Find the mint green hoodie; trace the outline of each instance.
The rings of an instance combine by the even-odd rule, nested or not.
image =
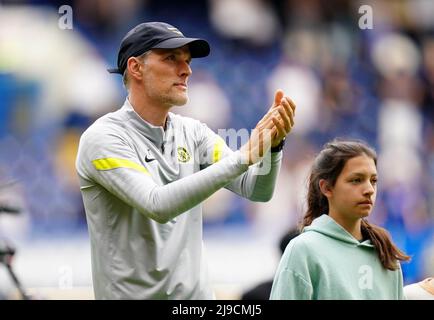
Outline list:
[[[383,267],[378,257],[377,253],[370,240],[360,242],[330,217],[325,214],[314,220],[310,226],[304,228],[303,233],[291,241],[284,252],[274,279],[270,299],[275,300],[280,299],[313,300],[330,299],[404,299],[402,272],[400,268],[393,272]]]

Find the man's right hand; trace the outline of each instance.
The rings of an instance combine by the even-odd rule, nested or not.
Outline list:
[[[294,122],[295,105],[292,100],[284,96],[283,90],[276,90],[275,97],[272,105],[264,116],[257,124],[251,135],[249,140],[246,144],[242,146],[240,150],[243,156],[245,163],[252,164],[259,162],[269,150],[270,148],[278,145],[292,129]]]

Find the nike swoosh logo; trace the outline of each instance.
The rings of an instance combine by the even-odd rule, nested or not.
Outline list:
[[[148,158],[148,155],[146,155],[145,158],[145,162],[150,162],[156,160],[155,158]]]

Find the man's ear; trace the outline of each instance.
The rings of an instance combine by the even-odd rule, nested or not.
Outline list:
[[[129,74],[130,77],[133,78],[140,80],[142,78],[142,74],[141,69],[140,71],[141,66],[140,62],[134,57],[130,57],[127,62],[127,66]]]
[[[328,182],[324,179],[320,179],[319,183],[319,187],[322,194],[328,198],[332,196],[332,188],[330,187]]]

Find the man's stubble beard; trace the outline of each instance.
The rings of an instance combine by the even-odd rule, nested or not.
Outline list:
[[[187,91],[183,94],[175,92],[169,92],[158,92],[154,86],[152,80],[145,79],[144,81],[145,91],[152,93],[152,100],[157,101],[163,105],[170,107],[177,106],[181,106],[185,105],[188,101],[188,95]],[[178,90],[172,87],[171,90]]]
[[[161,97],[162,101],[166,104],[164,105],[177,106],[181,106],[185,105],[188,101],[188,96],[186,92],[185,95],[177,94],[171,94],[167,93],[169,94],[162,94]]]

